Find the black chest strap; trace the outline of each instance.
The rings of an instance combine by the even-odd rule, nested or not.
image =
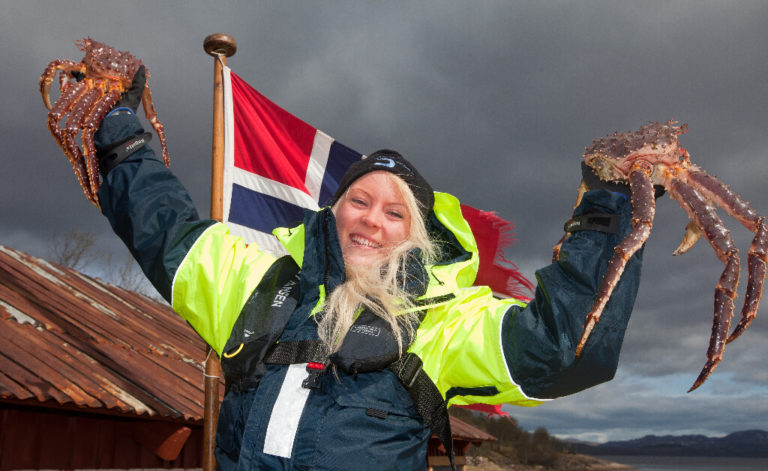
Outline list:
[[[409,393],[416,409],[433,434],[439,439],[445,448],[450,461],[452,470],[456,470],[450,421],[447,409],[447,405],[437,387],[423,370],[421,358],[412,353],[405,353],[402,357],[393,363],[389,367]],[[269,364],[326,363],[328,356],[327,348],[320,340],[305,340],[299,341],[279,342],[270,349],[265,358],[265,363]],[[317,382],[305,381],[305,387],[309,387]]]
[[[302,340],[300,341],[294,341],[280,342],[274,345],[267,353],[263,361],[268,364],[275,364],[286,365],[311,362],[318,363],[325,363],[328,357],[328,350],[321,340]]]
[[[417,411],[433,433],[442,443],[449,458],[452,470],[456,470],[454,455],[452,435],[450,420],[447,410],[447,405],[437,387],[423,370],[421,359],[415,354],[408,352],[389,367],[394,372],[411,396]]]

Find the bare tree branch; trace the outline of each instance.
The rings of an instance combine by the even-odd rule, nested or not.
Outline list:
[[[95,238],[92,228],[86,232],[82,232],[76,229],[72,229],[68,234],[62,235],[54,233],[52,236],[52,241],[49,258],[51,261],[75,270],[81,271],[99,258],[99,254],[95,247]]]
[[[156,300],[162,301],[161,297],[146,278],[136,262],[129,256],[124,257],[122,261],[114,262],[111,254],[105,254],[96,248],[95,236],[92,228],[85,232],[73,228],[67,235],[53,234],[48,259],[63,266],[82,272],[93,268],[97,261],[100,266],[98,271],[103,270],[106,281],[126,289]]]

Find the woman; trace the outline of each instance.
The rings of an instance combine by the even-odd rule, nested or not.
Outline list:
[[[601,213],[619,221],[615,233],[592,230],[577,231],[562,244],[559,261],[538,271],[535,298],[528,304],[512,299],[495,299],[488,287],[473,287],[478,261],[474,239],[454,197],[434,191],[410,163],[395,151],[382,150],[353,165],[342,181],[330,208],[308,213],[300,226],[274,231],[289,255],[278,259],[230,234],[225,224],[199,219],[187,192],[147,145],[124,153],[119,146],[143,131],[133,112],[139,103],[129,95],[104,121],[96,137],[103,158],[103,183],[98,193],[102,210],[157,289],[221,357],[228,389],[220,411],[216,458],[223,469],[404,470],[425,469],[429,427],[445,437],[445,405],[480,403],[532,406],[612,379],[639,281],[640,253],[632,257],[582,355],[575,361],[574,351],[598,285],[614,247],[631,229],[630,205],[625,195],[600,188],[587,193],[573,215]]]

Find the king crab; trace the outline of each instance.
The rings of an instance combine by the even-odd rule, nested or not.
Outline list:
[[[576,357],[580,355],[629,259],[647,239],[652,227],[655,210],[654,185],[664,187],[690,217],[684,237],[675,254],[682,254],[692,247],[700,237],[704,236],[725,266],[716,287],[714,297],[714,321],[705,365],[689,392],[700,386],[714,370],[722,358],[725,344],[737,338],[755,318],[762,293],[768,258],[768,230],[765,217],[758,214],[741,197],[720,181],[690,162],[689,152],[679,145],[678,136],[688,131],[686,126],[672,120],[665,123],[653,123],[643,126],[635,132],[615,133],[594,141],[584,152],[585,162],[601,180],[629,183],[632,193],[633,230],[616,247],[587,318],[582,336],[577,346]],[[748,253],[748,278],[744,303],[740,321],[732,333],[728,335],[740,273],[740,263],[738,252],[728,231],[716,213],[714,205],[719,206],[755,234]],[[579,190],[579,202],[586,188],[583,183]],[[558,257],[559,243],[554,250]]]
[[[48,126],[54,138],[69,159],[85,195],[94,205],[99,206],[97,192],[101,183],[94,139],[94,135],[102,120],[120,98],[122,93],[130,89],[134,75],[142,64],[140,60],[128,52],[117,51],[108,45],[87,38],[76,41],[77,47],[86,54],[81,62],[57,59],[47,66],[40,78],[40,89],[45,106],[50,110],[48,114]],[[148,82],[143,90],[142,101],[146,117],[155,130],[160,140],[164,163],[170,165],[163,125],[158,121],[151,96]],[[58,71],[59,78],[60,97],[52,107],[49,94],[50,87]],[[78,147],[76,137],[80,132],[83,148]],[[66,124],[62,127],[60,123],[67,114]],[[74,81],[79,74],[82,80]]]

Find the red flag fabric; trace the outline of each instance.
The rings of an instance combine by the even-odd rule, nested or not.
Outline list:
[[[506,259],[505,251],[515,240],[513,236],[513,224],[501,218],[493,212],[479,210],[466,205],[461,205],[462,213],[472,229],[478,246],[483,248],[479,250],[480,264],[475,284],[489,286],[495,293],[529,301],[534,288],[533,284],[524,276],[515,264]]]
[[[507,413],[501,410],[501,405],[494,405],[478,403],[469,405],[455,406],[480,412],[487,414],[488,417],[498,416],[507,417],[513,420]]]

